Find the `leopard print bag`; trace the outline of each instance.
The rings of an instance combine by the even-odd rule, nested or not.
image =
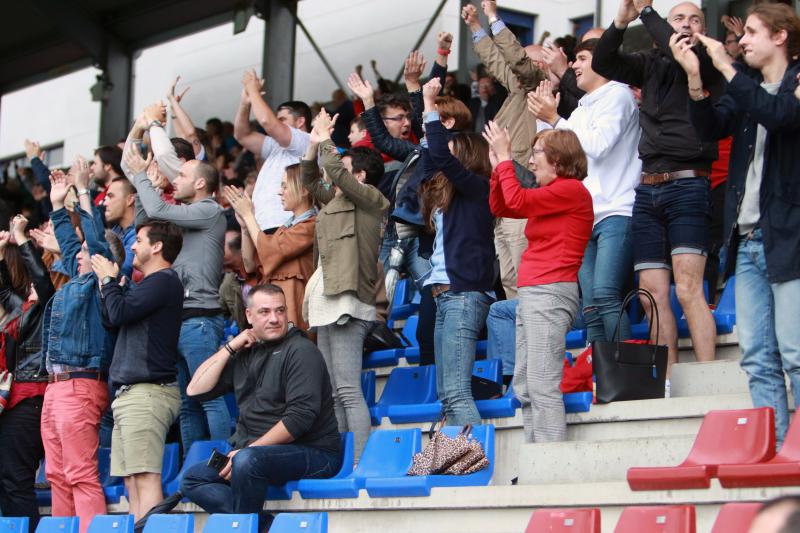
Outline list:
[[[413,457],[412,465],[408,472],[410,476],[434,475],[443,473],[448,474],[447,470],[460,461],[472,450],[468,435],[471,429],[470,425],[465,426],[455,438],[449,437],[440,431],[447,419],[443,418],[439,423],[439,429],[434,432],[424,450]],[[472,465],[473,461],[468,464]]]

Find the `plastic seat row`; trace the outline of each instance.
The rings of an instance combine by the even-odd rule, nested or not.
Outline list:
[[[107,503],[119,503],[121,496],[125,494],[125,488],[122,478],[110,476],[110,448],[100,448],[97,452],[99,478]],[[165,490],[171,481],[177,476],[180,459],[179,445],[175,443],[165,444],[164,456],[162,463],[162,483]],[[51,491],[47,489],[36,489],[37,503],[41,506],[49,506],[51,502]],[[42,460],[37,476],[36,483],[43,483],[47,481],[45,471],[45,462]]]
[[[628,507],[623,510],[614,529],[615,533],[695,533],[696,529],[695,507],[689,505],[675,505],[671,506],[652,506]],[[538,510],[533,513],[524,533],[601,533],[601,514],[599,509],[546,509]],[[730,503],[722,505],[715,520],[711,533],[746,533],[762,503]]]
[[[442,406],[438,398],[436,384],[435,365],[415,367],[399,367],[391,371],[380,399],[376,403],[376,376],[374,371],[362,372],[362,387],[370,412],[373,425],[380,425],[382,418],[387,417],[394,424],[436,421],[441,417]],[[519,401],[514,397],[513,391],[510,387],[508,392],[499,398],[475,401],[481,418],[488,419],[514,416],[516,409],[520,407]],[[496,358],[474,362],[473,375],[484,378],[502,385],[502,362]],[[591,392],[566,393],[564,397],[566,413],[589,411],[593,399]]]
[[[634,490],[656,490],[708,488],[712,477],[718,478],[721,485],[726,488],[800,485],[800,411],[796,412],[779,454],[775,454],[775,431],[774,414],[771,407],[753,409],[722,411],[711,411],[705,417],[688,456],[680,465],[671,467],[638,467],[629,469],[627,475],[629,486]]]
[[[328,533],[328,513],[282,513],[277,515],[270,528],[271,533]],[[203,533],[258,533],[258,518],[256,514],[233,515],[211,514],[203,528]],[[143,533],[194,533],[194,514],[165,514],[149,517]],[[99,515],[94,518],[88,528],[88,533],[134,533],[134,515]],[[80,520],[76,517],[46,517],[41,519],[35,533],[78,533]],[[0,533],[34,533],[29,531],[29,518],[0,518]]]

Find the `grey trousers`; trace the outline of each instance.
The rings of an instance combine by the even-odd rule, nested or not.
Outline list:
[[[518,291],[518,305],[516,319],[516,355],[514,376],[512,382],[515,395],[521,403],[525,438],[526,442],[544,442],[566,440],[566,423],[563,396],[560,390],[565,352],[565,337],[576,315],[579,305],[578,284],[564,282],[535,286],[521,287]]]
[[[340,432],[352,432],[354,436],[355,455],[358,460],[368,438],[371,428],[370,416],[361,386],[361,376],[363,356],[363,344],[371,323],[351,317],[345,325],[332,324],[317,328],[317,345],[322,354],[329,372],[333,391],[334,407]]]

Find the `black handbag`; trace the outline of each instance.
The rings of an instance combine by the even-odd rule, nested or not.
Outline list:
[[[640,288],[630,292],[623,301],[613,341],[592,341],[592,363],[596,381],[596,403],[606,403],[617,401],[664,398],[668,350],[667,346],[658,344],[659,315],[652,293]],[[640,294],[644,295],[650,302],[652,313],[648,335],[648,339],[652,338],[652,327],[656,326],[656,339],[655,344],[626,343],[619,340],[620,326],[622,315],[630,301]]]

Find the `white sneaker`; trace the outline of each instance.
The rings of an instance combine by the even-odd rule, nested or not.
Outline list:
[[[666,398],[670,398],[671,396],[671,384],[669,379],[665,379],[665,393],[664,397]]]

